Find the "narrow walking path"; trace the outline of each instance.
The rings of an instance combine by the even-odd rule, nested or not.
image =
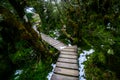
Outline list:
[[[58,50],[62,50],[61,49],[66,47],[68,46],[63,43],[48,36],[48,35],[41,33],[41,36],[43,40]]]
[[[56,68],[55,66],[54,72],[51,78],[51,80],[79,80],[79,73],[78,62],[77,58],[78,60],[77,51],[77,46],[68,46],[63,43],[48,36],[42,33],[41,35],[42,39],[52,46],[60,51],[60,54],[58,59],[56,63]]]
[[[79,75],[78,65],[77,56],[77,52],[76,54],[77,50],[77,47],[75,46],[69,46],[71,47],[67,47],[65,48],[60,50],[60,54],[58,60],[56,64],[56,69],[55,67],[54,74],[52,76],[51,80],[80,80],[78,79]]]

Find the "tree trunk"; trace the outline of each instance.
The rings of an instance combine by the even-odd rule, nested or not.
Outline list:
[[[28,41],[31,45],[32,47],[33,45],[33,48],[41,53],[42,57],[50,56],[49,55],[48,51],[47,53],[48,49],[47,51],[45,47],[42,43],[42,40],[41,39],[38,35],[32,28],[32,27],[27,28],[18,20],[16,18],[10,11],[1,6],[0,7],[0,13],[1,15],[4,19],[4,24],[2,24],[0,23],[1,26],[3,26],[11,28],[16,28],[20,34],[20,38]]]

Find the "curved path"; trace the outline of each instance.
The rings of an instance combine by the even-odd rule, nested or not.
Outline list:
[[[55,69],[53,74],[51,78],[51,80],[79,80],[79,71],[77,57],[78,59],[77,54],[77,46],[68,46],[63,43],[48,36],[42,33],[41,34],[42,39],[52,46],[60,51],[60,54],[58,60],[57,60]]]

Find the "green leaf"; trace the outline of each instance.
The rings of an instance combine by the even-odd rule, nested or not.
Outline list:
[[[103,53],[99,53],[98,56],[100,62],[105,63],[105,57]]]
[[[113,55],[114,55],[114,53],[113,49],[108,49],[107,53]]]

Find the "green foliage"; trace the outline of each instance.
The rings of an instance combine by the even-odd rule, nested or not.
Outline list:
[[[31,56],[29,55],[33,55],[34,54],[30,52],[32,52],[32,49],[30,48],[26,49],[24,48],[23,50],[19,50],[15,53],[14,54],[10,54],[10,57],[13,63],[17,63],[18,65],[18,62],[24,60],[22,61],[27,61],[25,60]]]
[[[15,62],[16,64],[18,60],[19,61],[21,59],[25,59],[25,57],[29,56],[31,51],[32,51],[32,48],[28,47],[25,47],[28,45],[26,41],[22,40],[18,42],[17,42],[15,46],[16,50],[16,52],[11,54],[9,54],[9,56],[13,62],[14,63]],[[10,44],[9,48],[11,46]]]
[[[8,0],[1,0],[0,3],[3,6],[13,13],[18,20],[24,24],[25,21],[20,18],[19,16],[22,15],[23,19],[23,14],[19,13],[24,13],[24,9],[27,7],[33,7],[39,15],[37,18],[32,19],[33,14],[29,13],[26,13],[27,17],[29,18],[31,23],[34,24],[39,19],[41,19],[41,27],[39,27],[39,31],[41,31],[48,34],[52,37],[56,37],[63,42],[67,44],[74,44],[78,46],[79,48],[83,49],[87,49],[94,48],[96,52],[90,55],[88,61],[85,62],[85,67],[86,79],[89,80],[116,80],[120,78],[120,68],[119,70],[120,64],[120,48],[119,50],[120,42],[120,0],[70,0],[69,2],[62,0],[62,2],[56,3],[58,2],[53,3],[52,0],[44,1],[46,0],[15,0],[12,2],[17,2],[21,4],[21,7],[19,7],[15,10],[11,5]],[[0,15],[0,48],[1,52],[0,57],[0,73],[1,75],[7,73],[15,71],[16,69],[20,69],[24,71],[20,74],[18,80],[46,80],[46,76],[51,67],[50,68],[50,63],[55,61],[56,59],[52,59],[49,55],[46,61],[42,62],[41,58],[44,57],[34,48],[40,44],[35,44],[35,46],[31,45],[30,46],[31,41],[37,41],[34,39],[30,40],[26,35],[24,39],[25,40],[21,39],[20,34],[24,34],[25,33],[21,33],[25,31],[20,31],[16,28],[12,28],[13,25],[4,22],[4,18]],[[52,58],[56,58],[56,57],[58,53],[56,53],[57,51],[47,44],[45,43],[46,48],[48,48],[50,53],[55,57]],[[26,32],[33,36],[34,36],[31,32],[29,27]],[[63,28],[64,28],[66,33],[67,33],[67,37],[61,30]],[[22,26],[28,26],[26,24]],[[5,74],[8,75],[13,74],[11,73],[9,74]],[[10,20],[14,20],[12,19],[8,20],[11,22]],[[26,27],[24,27],[25,29],[26,31]],[[14,68],[10,68],[13,67],[14,65]],[[57,54],[52,54],[55,53]]]
[[[113,49],[108,49],[107,53],[113,55],[114,55]]]
[[[48,73],[51,69],[51,68],[50,64],[46,64],[41,62],[40,60],[39,62],[35,63],[37,62],[33,63],[30,67],[29,65],[29,69],[28,67],[24,68],[23,69],[22,73],[19,75],[17,76],[20,76],[16,79],[14,80],[47,80],[46,75],[47,77]],[[15,77],[16,77],[16,76],[15,75]]]
[[[85,66],[86,78],[88,80],[102,80],[100,79],[107,80],[117,80],[115,72],[112,71],[108,69],[109,68],[105,65],[107,64],[106,61],[106,56],[101,52],[95,52],[90,56],[89,57],[88,61],[85,62]]]
[[[30,47],[29,46],[27,42],[22,40],[23,41],[20,41],[16,43],[16,47],[17,51],[14,53],[9,54],[10,59],[12,62],[13,63],[17,66],[16,69],[18,69],[22,70],[21,74],[19,74],[15,75],[15,71],[12,77],[11,76],[11,80],[29,80],[27,79],[32,80],[47,80],[47,79],[46,77],[52,68],[50,64],[51,64],[53,60],[52,60],[50,56],[49,59],[50,57],[49,61],[45,61],[43,62],[40,60],[39,59],[37,60],[36,52]]]
[[[96,56],[98,56],[98,61],[99,61],[104,64],[106,63],[106,58],[104,54],[102,53],[100,53]]]

